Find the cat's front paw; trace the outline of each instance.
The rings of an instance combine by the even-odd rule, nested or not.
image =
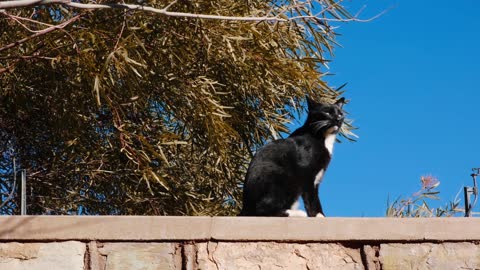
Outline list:
[[[318,218],[325,218],[325,216],[321,213],[317,213],[315,217]]]
[[[290,210],[286,210],[286,214],[287,213],[289,217],[307,217],[307,215],[305,211],[299,210],[294,210],[288,209]]]

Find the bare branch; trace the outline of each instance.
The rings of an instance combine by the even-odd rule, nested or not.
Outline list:
[[[177,0],[175,0],[173,1],[164,8],[166,10],[172,6],[173,5],[177,3]]]
[[[0,52],[17,46],[29,40],[42,35],[46,34],[55,30],[64,28],[64,27],[73,22],[77,20],[82,16],[78,15],[58,25],[53,26],[40,31],[28,37],[24,38],[0,48]]]
[[[0,57],[0,60],[17,59],[21,59],[25,60],[32,59],[41,59],[50,60],[54,60],[57,58],[51,57],[42,56],[36,55],[18,55],[16,56],[10,56]]]
[[[320,15],[324,14],[327,12],[334,12],[333,5],[331,5],[326,8],[322,10],[314,15],[302,15],[296,16],[289,18],[289,20],[308,19],[320,19],[321,21],[334,22],[369,22],[374,20],[382,16],[394,7],[384,10],[376,15],[371,17],[367,19],[359,19],[360,14],[364,10],[366,6],[363,6],[353,17],[349,18],[341,18],[341,16],[337,14],[334,16],[337,18],[332,18],[320,17]]]
[[[42,4],[43,1],[35,0],[19,0],[17,1],[4,1],[0,3],[0,9],[9,9],[14,8],[25,7],[29,6]]]
[[[284,22],[305,19],[312,19],[331,22],[347,22],[351,21],[362,22],[369,22],[385,14],[389,10],[386,10],[368,19],[359,19],[358,16],[362,11],[364,7],[354,16],[350,18],[342,18],[335,10],[335,6],[343,1],[339,1],[326,7],[316,14],[314,15],[302,15],[290,17],[284,16],[287,11],[301,7],[308,3],[297,3],[280,12],[277,16],[267,16],[273,11],[273,5],[269,12],[267,12],[265,16],[229,16],[205,14],[198,14],[182,12],[175,12],[167,10],[172,6],[177,3],[177,0],[173,1],[165,7],[161,9],[143,5],[111,3],[101,4],[92,3],[88,4],[75,2],[71,0],[16,0],[14,1],[10,1],[0,2],[0,11],[8,9],[31,6],[38,5],[47,5],[62,4],[70,7],[82,9],[119,9],[144,11],[159,14],[166,16],[203,19],[237,21],[251,21],[258,22],[262,21],[279,22]],[[325,14],[326,12],[335,13],[334,18],[319,17],[320,14]]]
[[[115,45],[114,48],[114,52],[117,48],[124,31],[126,24],[127,20],[126,17],[126,13],[124,13],[124,19],[122,23],[122,26]]]
[[[204,19],[239,21],[253,21],[257,22],[262,21],[279,22],[283,22],[302,19],[313,19],[313,18],[325,21],[369,21],[373,19],[363,20],[355,18],[345,19],[336,19],[314,16],[315,15],[309,16],[305,15],[292,17],[268,16],[225,16],[221,15],[199,14],[180,12],[172,12],[167,9],[177,2],[175,0],[162,9],[141,5],[112,3],[104,4],[89,4],[74,2],[70,0],[17,0],[15,1],[0,2],[0,9],[7,9],[37,5],[42,5],[63,4],[70,7],[84,9],[117,9],[136,10],[150,12],[167,16]],[[331,6],[327,8],[331,11],[332,7]],[[321,11],[320,13],[325,13]],[[279,13],[283,14],[284,12]]]
[[[0,11],[0,13],[4,14],[6,15],[28,31],[32,33],[36,33],[40,31],[36,31],[29,28],[19,20],[19,17],[8,14],[5,12]]]
[[[176,12],[168,11],[168,9],[175,1],[171,3],[164,8],[160,9],[142,5],[112,3],[104,4],[89,4],[73,2],[70,0],[19,0],[15,1],[0,2],[0,9],[7,9],[31,6],[36,5],[42,5],[63,4],[70,7],[84,9],[117,9],[136,10],[150,12],[167,16],[176,17],[197,18],[204,19],[223,20],[246,21],[289,21],[287,19],[276,17],[260,16],[262,17],[248,17],[250,16],[243,17],[202,14],[197,14],[181,12]]]
[[[10,14],[9,14],[4,11],[0,11],[0,13],[5,15],[13,19],[24,20],[29,22],[38,24],[50,27],[54,26],[54,25],[41,22],[37,20],[35,20],[28,18],[17,16]]]

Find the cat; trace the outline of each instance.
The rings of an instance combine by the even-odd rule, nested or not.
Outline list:
[[[308,115],[304,125],[294,131],[288,138],[273,141],[267,144],[258,151],[253,158],[247,171],[243,189],[243,207],[239,216],[294,216],[325,217],[318,194],[318,187],[330,162],[336,137],[344,121],[344,115],[343,106],[346,100],[342,97],[333,104],[318,103],[307,97]],[[306,212],[297,209],[300,197],[304,200]]]

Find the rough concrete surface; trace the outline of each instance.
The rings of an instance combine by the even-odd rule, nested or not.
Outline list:
[[[480,241],[480,218],[432,218],[410,219],[384,218],[302,218],[242,217],[195,217],[153,216],[0,216],[0,241],[40,241],[49,240],[64,241],[68,240],[91,241],[190,241],[207,241],[211,240],[226,241],[288,241],[292,242],[305,241],[327,241],[331,242],[344,241],[396,241],[400,242],[409,241]]]
[[[0,216],[0,270],[48,270],[65,269],[69,270],[176,269],[188,270],[203,269],[358,269],[378,270],[383,269],[480,269],[480,218],[430,218],[408,219],[382,218],[292,218],[244,217],[194,217],[78,216]]]
[[[440,270],[461,269],[480,269],[480,250],[477,244],[463,242],[465,243],[442,243],[436,244],[430,243],[408,244],[382,244],[380,247],[380,258],[382,269],[386,270],[401,269],[436,269]]]
[[[118,241],[124,241],[128,240],[137,241],[185,240],[189,239],[202,240],[208,240],[210,236],[211,217],[194,217],[154,216],[0,216],[0,240],[8,240],[12,241],[27,240],[55,240],[59,241],[72,240],[88,241],[92,240],[107,241],[113,240]]]
[[[226,269],[230,270],[251,269],[307,269],[311,270],[316,269],[321,269],[325,270],[332,269],[364,269],[362,263],[359,249],[354,249],[335,244],[322,244],[318,243],[310,244],[299,244],[267,242],[247,243],[210,242],[197,244],[198,249],[197,254],[197,269],[208,270],[221,270]]]
[[[62,270],[66,269],[73,270],[84,270],[84,258],[86,250],[86,245],[83,243],[72,241],[67,242],[37,243],[18,243],[14,242],[6,243],[0,243],[0,270]]]

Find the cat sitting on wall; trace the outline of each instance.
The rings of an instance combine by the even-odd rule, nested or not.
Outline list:
[[[293,132],[288,138],[272,141],[259,150],[253,158],[248,169],[244,185],[243,206],[240,216],[295,216],[324,217],[324,213],[318,195],[318,187],[329,164],[332,154],[334,142],[344,120],[344,113],[342,109],[345,99],[341,98],[334,104],[317,103],[307,97],[308,109],[308,116],[304,125]],[[297,209],[300,197],[304,200],[306,212]]]

